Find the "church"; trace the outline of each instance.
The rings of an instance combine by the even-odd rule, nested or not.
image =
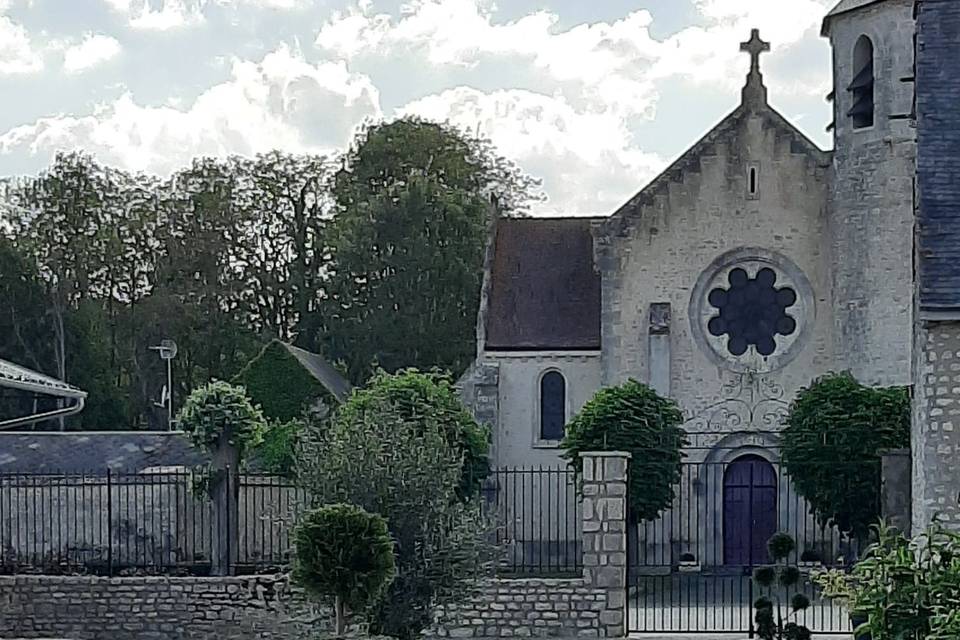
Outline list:
[[[563,465],[558,447],[565,425],[599,389],[633,378],[675,400],[684,413],[689,442],[688,462],[778,461],[778,437],[790,402],[799,389],[826,372],[847,371],[868,385],[910,385],[914,333],[914,177],[916,173],[916,137],[914,117],[914,0],[843,0],[824,18],[822,32],[832,46],[833,151],[820,149],[770,104],[760,56],[771,48],[755,29],[740,47],[750,61],[739,104],[665,170],[609,215],[600,217],[500,218],[493,227],[486,255],[477,330],[477,359],[461,383],[465,400],[492,430],[493,463],[498,466]]]

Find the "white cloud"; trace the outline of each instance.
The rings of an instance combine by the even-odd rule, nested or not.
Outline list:
[[[196,155],[251,154],[276,148],[289,151],[322,152],[345,146],[356,124],[368,117],[380,117],[379,94],[365,76],[350,73],[342,63],[328,62],[312,65],[296,52],[282,46],[259,62],[235,61],[230,79],[205,91],[187,108],[140,105],[128,94],[98,108],[92,115],[47,117],[0,134],[0,154],[48,155],[59,149],[80,147],[108,162],[131,169],[166,174],[186,164]]]
[[[83,71],[98,65],[115,57],[121,52],[121,45],[115,38],[99,34],[93,34],[87,33],[79,44],[67,48],[64,53],[64,69],[68,72],[73,73]]]
[[[7,8],[6,3],[0,1],[0,74],[20,74],[37,72],[43,68],[43,60],[41,54],[32,47],[29,35],[24,27],[3,14]]]
[[[488,94],[466,87],[459,87],[409,103],[401,111],[434,120],[445,121],[471,131],[478,130],[491,139],[500,153],[516,161],[529,172],[543,179],[545,190],[551,198],[537,207],[540,212],[558,212],[570,214],[589,214],[608,213],[634,192],[663,165],[663,159],[630,146],[631,137],[622,119],[612,112],[581,113],[559,96],[548,96],[523,90],[500,90]]]
[[[129,25],[133,28],[144,30],[162,31],[198,25],[204,21],[202,10],[206,4],[206,0],[160,0],[159,6],[150,0],[104,0],[110,8],[127,16]]]

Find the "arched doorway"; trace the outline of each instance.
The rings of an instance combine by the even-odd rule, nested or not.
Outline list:
[[[766,543],[777,531],[777,477],[773,465],[762,457],[755,455],[745,455],[733,461],[724,471],[723,494],[723,533],[724,565],[753,566],[769,563]]]

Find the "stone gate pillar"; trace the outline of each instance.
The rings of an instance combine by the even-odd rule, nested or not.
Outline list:
[[[583,466],[582,476],[583,577],[587,585],[604,589],[607,594],[606,609],[600,613],[601,624],[606,630],[606,637],[624,637],[626,630],[627,583],[627,469],[631,454],[626,452],[585,452],[581,454]]]

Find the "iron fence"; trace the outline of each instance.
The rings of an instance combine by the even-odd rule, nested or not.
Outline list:
[[[238,474],[235,506],[238,513],[219,518],[209,497],[202,492],[203,475],[195,472],[119,473],[108,471],[76,474],[0,474],[0,573],[88,573],[110,575],[127,573],[206,574],[210,569],[215,536],[226,540],[236,548],[228,551],[234,571],[241,573],[268,570],[282,566],[289,559],[291,525],[307,504],[306,492],[278,475]]]
[[[496,520],[495,541],[504,550],[500,573],[526,575],[560,575],[577,574],[582,570],[581,525],[581,510],[574,471],[568,467],[543,468],[502,467],[493,470],[484,485],[485,509]]]
[[[846,613],[839,605],[822,597],[809,579],[811,571],[826,567],[849,566],[866,542],[849,539],[834,527],[819,523],[784,468],[758,456],[748,455],[722,462],[684,462],[672,506],[656,520],[636,523],[628,527],[628,627],[632,633],[753,633],[753,604],[761,595],[788,602],[796,591],[804,593],[811,601],[811,607],[791,618],[819,634],[850,633],[851,627]],[[786,532],[796,541],[796,548],[785,561],[800,568],[803,579],[797,587],[786,589],[759,589],[751,578],[756,567],[771,564],[767,551],[767,539],[778,532]],[[879,503],[880,467],[871,461],[870,473],[876,472],[876,498]],[[859,463],[851,463],[851,469],[863,470]]]

